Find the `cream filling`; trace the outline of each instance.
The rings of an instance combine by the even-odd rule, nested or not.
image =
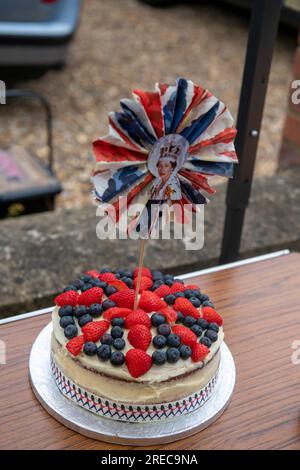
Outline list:
[[[90,357],[81,352],[75,359],[84,367],[105,375],[136,383],[140,382],[142,383],[155,384],[156,388],[158,383],[169,380],[176,377],[181,376],[200,369],[201,370],[207,363],[211,361],[219,349],[224,337],[223,329],[220,328],[217,341],[213,343],[207,356],[204,361],[195,363],[189,358],[185,360],[181,359],[175,364],[170,364],[166,363],[162,366],[153,365],[147,373],[142,376],[135,379],[129,374],[126,364],[119,366],[113,366],[109,361],[105,362],[100,360],[97,356]],[[58,314],[58,308],[56,307],[52,314],[53,330],[55,338],[62,347],[61,354],[67,357],[71,357],[74,363],[73,357],[68,351],[65,346],[68,341],[65,337],[63,330],[59,324],[60,318]],[[127,343],[123,351],[124,355],[132,347],[127,340],[127,331],[125,328],[123,337]],[[150,355],[156,350],[151,344],[146,352]],[[152,337],[156,334],[156,329],[152,327]],[[75,319],[80,335],[81,333],[80,327]]]
[[[191,394],[199,391],[208,384],[219,368],[220,356],[219,350],[210,362],[202,369],[196,370],[187,376],[178,378],[167,382],[153,383],[139,383],[135,381],[127,382],[121,381],[112,377],[103,376],[78,366],[75,360],[65,353],[65,348],[60,347],[53,334],[51,347],[54,360],[64,374],[78,385],[87,391],[100,397],[106,398],[118,402],[132,404],[155,404],[174,401],[181,399]],[[110,365],[110,372],[115,369]]]

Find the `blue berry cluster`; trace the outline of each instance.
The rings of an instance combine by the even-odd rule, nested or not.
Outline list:
[[[208,295],[201,293],[199,289],[186,289],[185,291],[167,295],[164,299],[168,305],[172,306],[175,302],[177,297],[181,297],[186,298],[191,302],[194,307],[198,308],[201,306],[209,306],[214,307],[214,305],[210,300],[208,296]]]

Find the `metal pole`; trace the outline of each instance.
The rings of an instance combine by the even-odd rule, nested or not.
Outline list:
[[[283,0],[253,0],[246,56],[240,99],[237,123],[238,132],[235,143],[239,162],[235,167],[234,178],[228,184],[226,202],[227,208],[223,234],[220,263],[235,261],[238,257],[245,212],[250,195],[259,135],[272,58]]]

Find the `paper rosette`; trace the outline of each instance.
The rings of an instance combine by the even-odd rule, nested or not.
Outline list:
[[[187,205],[195,210],[198,204],[205,204],[208,200],[202,192],[211,193],[215,192],[208,182],[208,177],[215,175],[233,177],[233,164],[238,162],[233,142],[237,131],[233,126],[233,118],[225,105],[207,90],[189,80],[179,78],[174,85],[157,83],[153,92],[133,90],[133,99],[122,99],[120,102],[122,111],[109,113],[109,134],[93,143],[93,149],[97,164],[92,176],[95,200],[99,203],[108,203],[114,206],[117,222],[122,214],[119,196],[126,196],[126,206],[137,203],[146,206],[154,199],[161,204],[167,202],[180,204],[183,209]],[[159,166],[163,166],[163,161],[172,163],[172,173],[165,185],[161,178]],[[180,158],[176,158],[177,146],[178,142]]]

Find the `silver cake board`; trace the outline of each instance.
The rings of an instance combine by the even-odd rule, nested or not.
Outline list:
[[[115,444],[132,445],[138,446],[155,445],[171,442],[188,437],[204,429],[212,423],[224,412],[230,401],[234,389],[236,373],[234,361],[231,353],[225,342],[221,346],[221,357],[218,380],[213,395],[202,407],[188,414],[160,421],[145,423],[128,423],[97,416],[77,405],[62,395],[55,382],[51,371],[50,358],[52,324],[50,323],[40,332],[32,347],[29,362],[29,374],[32,387],[37,398],[50,415],[69,428],[91,438]]]

